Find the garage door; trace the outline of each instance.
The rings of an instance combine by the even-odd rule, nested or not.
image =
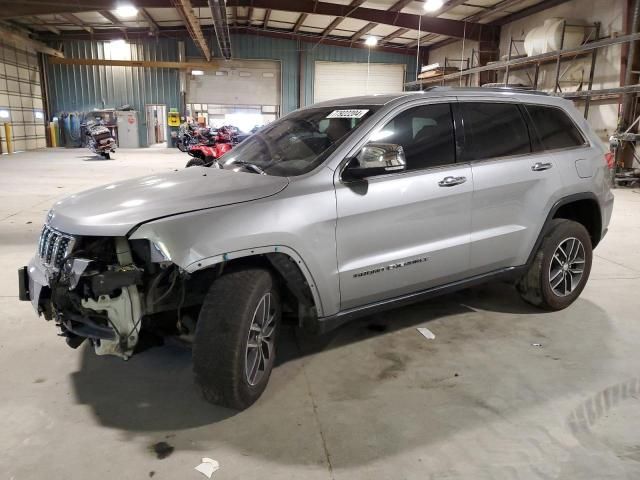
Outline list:
[[[14,151],[20,151],[46,147],[45,126],[38,59],[36,53],[0,43],[0,124],[10,121],[13,127],[12,138]],[[2,130],[2,151],[7,152],[7,143]]]
[[[314,86],[314,103],[332,99],[366,94],[395,93],[402,92],[405,74],[405,64],[382,64],[370,63],[367,82],[367,63],[331,62],[316,61],[315,65]]]
[[[273,61],[230,61],[224,63],[224,66],[215,71],[207,71],[204,75],[198,76],[188,75],[187,103],[200,104],[235,105],[260,105],[279,106],[281,102],[281,84],[280,63]]]

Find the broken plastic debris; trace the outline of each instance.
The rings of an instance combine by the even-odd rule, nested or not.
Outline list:
[[[425,338],[430,339],[435,339],[435,335],[429,329],[425,327],[418,327],[417,329]]]
[[[210,479],[214,472],[218,470],[220,466],[217,461],[209,458],[201,458],[202,463],[194,468],[196,470],[204,475]]]

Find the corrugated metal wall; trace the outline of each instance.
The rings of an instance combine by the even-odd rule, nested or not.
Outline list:
[[[85,112],[93,109],[112,108],[128,104],[139,113],[139,133],[140,145],[147,145],[147,139],[145,109],[145,104],[165,104],[168,112],[170,108],[179,108],[179,88],[178,71],[173,69],[69,65],[56,65],[48,64],[51,114],[58,115],[64,112]],[[95,41],[63,41],[63,51],[68,58],[86,58],[170,61],[178,61],[177,41],[172,39],[133,41],[117,51],[111,42]]]
[[[146,145],[145,104],[165,104],[169,108],[179,108],[179,77],[178,70],[122,67],[49,65],[51,113],[55,115],[62,112],[87,111],[96,108],[111,108],[128,104],[140,112],[140,145]],[[282,114],[287,113],[299,107],[301,95],[303,105],[311,104],[313,97],[314,64],[316,60],[355,62],[367,62],[367,49],[348,48],[248,35],[232,35],[232,48],[235,59],[267,59],[280,60],[282,67]],[[112,43],[99,41],[64,41],[63,48],[66,56],[73,58],[91,58],[178,61],[178,39],[151,39],[132,41],[123,56],[123,52],[112,52]],[[370,61],[376,63],[401,63],[406,65],[407,79],[415,78],[415,56],[377,51],[372,48]],[[187,58],[201,57],[200,53],[192,41],[185,39]],[[299,86],[299,72],[300,58],[303,65],[303,86],[301,94]],[[210,38],[210,47],[219,58],[215,38]]]

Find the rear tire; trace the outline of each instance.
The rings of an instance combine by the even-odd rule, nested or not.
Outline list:
[[[185,168],[187,168],[197,166],[204,166],[205,164],[204,160],[195,157],[190,160],[187,163]]]
[[[592,247],[590,235],[582,224],[567,219],[554,219],[549,232],[544,238],[527,273],[518,281],[517,288],[522,298],[527,302],[537,307],[549,310],[560,310],[567,307],[576,300],[584,288],[590,273],[592,262]]]
[[[281,313],[280,300],[273,278],[266,269],[245,269],[226,274],[215,280],[206,296],[197,322],[193,350],[193,365],[196,383],[200,388],[205,399],[211,403],[240,410],[246,409],[260,397],[267,385],[275,360],[275,344],[279,328]]]
[[[110,160],[110,153],[104,153],[101,155],[105,158],[103,159]]]

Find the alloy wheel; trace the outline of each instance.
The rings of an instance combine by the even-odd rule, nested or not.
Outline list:
[[[556,249],[551,260],[549,268],[549,282],[552,292],[559,297],[563,297],[571,294],[579,285],[583,277],[585,261],[585,251],[584,246],[581,241],[574,237],[570,237],[562,241]]]
[[[272,304],[272,297],[271,293],[266,293],[260,300],[254,312],[248,336],[247,343],[245,365],[245,373],[247,382],[252,386],[258,384],[268,370],[268,365],[274,356],[276,316],[275,308]]]

